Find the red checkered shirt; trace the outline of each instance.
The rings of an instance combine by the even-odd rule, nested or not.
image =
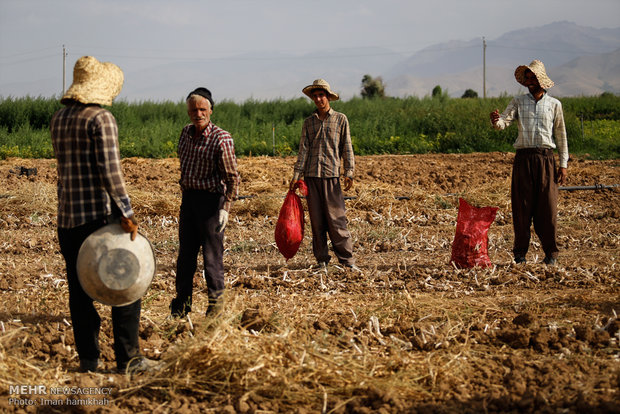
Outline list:
[[[117,124],[112,114],[98,105],[86,105],[75,103],[58,110],[53,116],[51,122],[51,135],[54,152],[57,160],[58,180],[58,228],[71,228],[112,215],[112,200],[120,210],[123,216],[130,217],[133,213],[129,197],[125,188],[120,160]]]
[[[239,179],[233,139],[229,133],[210,122],[199,137],[194,137],[195,126],[190,124],[183,128],[180,137],[178,147],[178,153],[180,161],[181,173],[180,185],[183,190],[194,189],[220,193],[225,196],[225,202],[223,208],[229,211],[233,200],[238,196]]]

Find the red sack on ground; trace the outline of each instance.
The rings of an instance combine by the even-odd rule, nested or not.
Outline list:
[[[476,266],[485,267],[493,266],[488,256],[488,229],[495,219],[498,207],[486,207],[478,208],[470,205],[463,199],[459,197],[459,207],[455,237],[452,246],[452,251],[451,260],[458,268],[471,268]]]
[[[298,187],[304,196],[307,196],[308,190],[304,180],[298,180],[295,184],[293,190],[289,190],[280,211],[275,230],[275,239],[277,247],[287,261],[296,254],[303,239],[304,233],[304,209],[300,198],[295,191]]]

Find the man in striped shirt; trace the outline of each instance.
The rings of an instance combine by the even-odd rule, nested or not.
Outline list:
[[[518,67],[515,72],[515,77],[518,82],[528,88],[528,94],[513,98],[504,112],[500,115],[498,109],[490,114],[492,124],[495,129],[501,130],[516,122],[518,127],[518,136],[514,145],[516,152],[512,174],[511,197],[514,230],[515,236],[513,250],[515,263],[525,263],[530,240],[530,228],[533,220],[534,229],[540,240],[545,256],[543,262],[548,265],[557,264],[558,250],[556,239],[557,223],[558,186],[565,182],[567,175],[568,149],[562,106],[560,101],[547,95],[547,90],[555,84],[547,76],[543,63],[535,59],[529,66],[523,65]],[[556,147],[559,155],[559,168],[557,168],[553,151]]]
[[[205,88],[197,88],[188,95],[186,101],[191,124],[184,127],[180,136],[178,147],[181,171],[180,183],[182,191],[179,226],[179,251],[177,263],[176,286],[176,296],[170,304],[171,314],[175,317],[183,317],[191,311],[193,280],[197,267],[197,257],[202,247],[204,274],[208,289],[208,306],[205,314],[210,315],[221,305],[221,297],[225,287],[224,281],[223,250],[224,230],[226,226],[231,205],[238,193],[239,179],[233,139],[230,134],[212,123],[210,117],[213,111],[214,103],[210,91]]]
[[[98,340],[101,320],[93,302],[80,285],[77,272],[78,253],[84,240],[95,231],[120,217],[121,225],[131,239],[135,239],[138,227],[124,182],[120,160],[117,124],[112,114],[100,105],[110,105],[121,90],[123,82],[123,73],[119,67],[109,62],[102,63],[93,57],[86,56],[79,59],[74,66],[74,82],[60,101],[66,106],[55,113],[51,121],[51,137],[58,168],[58,235],[61,252],[65,258],[69,292],[69,303],[76,347],[80,361],[80,371],[97,371],[99,364],[100,351]],[[117,369],[121,372],[147,370],[150,361],[140,356],[138,334],[141,305],[141,299],[126,306],[112,307],[112,321]]]
[[[331,90],[330,86],[324,79],[318,79],[301,91],[312,99],[317,109],[304,122],[302,130],[297,161],[294,166],[294,174],[290,184],[290,189],[303,176],[308,188],[307,201],[313,237],[312,241],[313,253],[320,267],[325,268],[330,260],[327,239],[328,234],[338,261],[347,268],[360,271],[355,265],[351,236],[347,226],[344,199],[340,183],[340,167],[342,162],[344,169],[344,190],[347,191],[353,187],[354,156],[348,120],[345,114],[334,111],[330,106],[330,101],[338,100],[339,96]]]

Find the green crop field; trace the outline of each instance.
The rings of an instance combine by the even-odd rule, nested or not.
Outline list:
[[[503,131],[495,131],[490,126],[489,113],[496,108],[502,111],[510,100],[510,96],[482,99],[441,98],[424,97],[368,99],[356,98],[346,101],[333,102],[333,108],[346,114],[349,118],[353,143],[356,154],[463,153],[497,151],[511,151],[517,133],[515,125]],[[241,103],[226,101],[216,103],[212,117],[213,122],[233,134],[238,156],[261,155],[290,155],[296,153],[303,121],[314,109],[313,103],[304,97],[295,100],[249,101]],[[109,107],[118,121],[121,152],[123,157],[163,158],[176,156],[176,148],[181,128],[189,122],[184,102],[149,102],[129,103],[120,101]],[[597,97],[582,97],[562,98],[570,153],[596,159],[617,159],[620,152],[620,97],[610,94]],[[0,99],[0,159],[11,157],[36,158],[53,158],[53,153],[49,135],[49,124],[52,114],[62,106],[56,98],[9,98]]]

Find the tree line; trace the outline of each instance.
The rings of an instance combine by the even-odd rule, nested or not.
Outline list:
[[[385,84],[381,76],[373,77],[368,74],[363,76],[361,83],[361,88],[360,92],[362,97],[367,99],[382,98],[386,97],[385,92]],[[432,90],[431,95],[434,98],[441,98],[442,96],[447,97],[447,94],[444,93],[440,85],[436,85]],[[478,98],[478,94],[475,90],[468,88],[464,92],[461,98]]]

